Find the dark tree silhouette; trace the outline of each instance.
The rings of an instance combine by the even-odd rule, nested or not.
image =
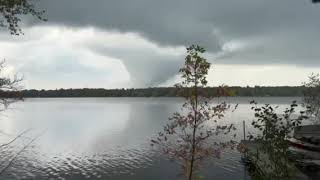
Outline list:
[[[320,75],[318,74],[311,74],[311,76],[309,76],[309,81],[304,83],[303,83],[305,87],[304,94],[303,98],[305,107],[309,109],[308,114],[315,124],[320,124]]]
[[[7,28],[11,35],[18,35],[23,34],[20,27],[21,17],[27,15],[31,15],[41,20],[46,21],[43,17],[44,11],[39,11],[35,10],[34,2],[38,0],[0,0],[0,27]],[[5,67],[5,61],[1,61],[0,64],[0,111],[4,110],[12,103],[22,99],[20,91],[21,89],[20,82],[23,80],[16,75],[12,77],[7,77],[2,74]],[[29,141],[27,145],[24,145],[22,149],[14,155],[11,159],[7,164],[3,163],[4,167],[1,167],[0,172],[1,176],[7,169],[13,165],[19,155],[29,147],[36,139],[40,137],[40,135]],[[28,132],[30,130],[26,130],[18,135],[9,142],[4,144],[0,145],[0,148],[5,148]]]
[[[39,20],[46,21],[47,19],[43,17],[45,11],[40,11],[36,10],[35,6],[35,2],[39,0],[0,0],[0,26],[3,27],[7,28],[12,35],[18,35],[22,34],[22,31],[20,27],[21,17],[21,16],[30,15],[35,17],[39,19]]]
[[[1,61],[3,62],[0,62],[0,105],[1,103],[0,111],[2,111],[4,110],[12,103],[22,99],[21,93],[18,91],[22,88],[20,84],[23,78],[16,75],[15,75],[12,77],[7,77],[3,75],[2,74],[2,73],[5,68],[5,61]]]

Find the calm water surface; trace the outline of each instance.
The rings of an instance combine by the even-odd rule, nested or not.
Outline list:
[[[11,141],[16,135],[28,129],[28,132],[9,146],[0,150],[0,165],[2,169],[19,150],[34,137],[39,137],[32,145],[17,157],[13,164],[0,179],[97,179],[130,180],[134,179],[147,180],[182,179],[178,176],[179,168],[176,164],[169,161],[149,145],[150,138],[158,132],[167,121],[168,116],[179,109],[183,99],[173,98],[70,98],[64,99],[27,99],[23,102],[16,103],[8,110],[0,114],[0,144]],[[223,154],[223,158],[207,163],[202,173],[205,179],[222,179],[226,180],[243,179],[250,179],[241,161],[241,156],[238,152],[229,150]],[[238,141],[243,136],[242,127],[242,121],[246,120],[250,132],[249,124],[253,117],[253,113],[249,110],[251,98],[232,98],[227,100],[232,104],[240,104],[235,112],[226,114],[225,120],[238,126]],[[299,100],[301,98],[277,98],[254,98],[257,102],[279,105],[284,108],[295,99]]]

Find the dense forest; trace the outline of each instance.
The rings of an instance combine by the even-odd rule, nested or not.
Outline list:
[[[95,89],[90,89],[86,88],[82,89],[67,89],[45,90],[25,90],[18,92],[4,93],[0,93],[0,97],[9,96],[15,96],[19,93],[19,96],[27,98],[42,97],[100,97],[171,97],[184,96],[177,88],[173,87],[153,87],[155,88],[133,89],[101,89],[103,88]],[[254,87],[213,87],[203,88],[202,91],[206,96],[215,96],[219,95],[234,96],[256,96],[260,97],[275,96],[302,96],[304,91],[305,87],[301,86],[292,87],[288,86],[274,87],[264,87],[256,86]],[[225,89],[227,93],[221,93],[221,89]]]

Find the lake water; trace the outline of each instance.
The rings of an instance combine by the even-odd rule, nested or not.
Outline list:
[[[34,137],[39,137],[34,143],[20,154],[14,162],[0,178],[1,179],[85,179],[140,180],[159,180],[182,179],[179,175],[179,168],[175,163],[168,160],[150,146],[150,138],[161,130],[170,114],[180,109],[183,99],[174,98],[62,98],[55,99],[27,99],[23,102],[13,104],[8,110],[1,112],[0,121],[0,143],[2,144],[10,141],[21,132],[28,130],[23,136],[10,145],[0,149],[0,164],[1,170],[19,150]],[[229,150],[223,153],[222,158],[206,163],[202,174],[205,179],[243,180],[250,179],[241,161],[241,155],[236,151]],[[268,98],[231,98],[227,100],[232,104],[239,104],[238,108],[234,113],[227,113],[225,118],[237,126],[237,141],[243,136],[242,127],[242,121],[247,121],[247,131],[251,131],[249,125],[253,117],[249,102],[253,99],[261,103],[265,103],[287,107],[292,100],[301,98],[280,98],[270,97]]]

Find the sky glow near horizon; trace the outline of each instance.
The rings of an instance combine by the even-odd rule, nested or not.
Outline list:
[[[23,29],[25,36],[12,36],[5,30],[0,31],[0,58],[5,59],[7,66],[4,75],[10,75],[17,73],[24,76],[24,87],[29,89],[84,88],[128,88],[158,86],[170,86],[179,81],[178,69],[184,62],[185,46],[192,44],[198,44],[203,46],[208,50],[205,55],[212,66],[208,78],[210,87],[223,84],[234,86],[279,86],[283,85],[298,86],[313,72],[320,73],[320,43],[319,39],[320,21],[320,6],[313,4],[306,0],[285,0],[280,2],[275,0],[239,0],[220,1],[222,0],[213,0],[193,1],[189,0],[161,1],[140,0],[124,1],[126,0],[110,1],[94,0],[90,1],[82,0],[57,1],[41,0],[38,8],[47,10],[48,22],[39,22],[29,18],[24,19]]]

